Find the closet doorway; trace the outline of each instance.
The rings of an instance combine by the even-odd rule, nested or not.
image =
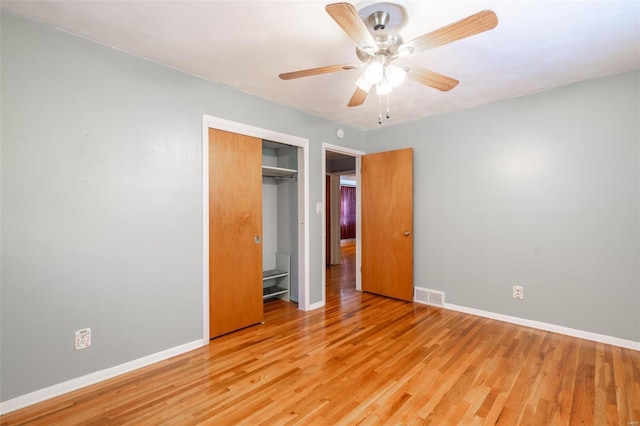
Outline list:
[[[309,196],[309,180],[307,171],[309,167],[308,150],[308,139],[272,131],[210,116],[204,115],[203,120],[202,161],[202,219],[203,236],[202,234],[203,268],[202,289],[203,315],[202,328],[203,344],[208,344],[211,334],[210,317],[211,309],[215,309],[210,303],[210,278],[211,262],[218,262],[217,258],[211,259],[210,230],[215,230],[210,224],[210,190],[209,172],[211,161],[218,162],[225,159],[215,155],[214,151],[210,152],[210,128],[263,140],[262,166],[257,162],[256,168],[262,168],[262,175],[265,176],[265,169],[281,171],[282,167],[264,167],[264,141],[282,144],[297,148],[296,163],[297,185],[297,217],[291,217],[297,225],[297,253],[290,254],[297,254],[297,269],[291,268],[291,273],[296,275],[298,285],[297,292],[298,308],[302,310],[310,310],[309,291]],[[262,233],[256,233],[251,240],[253,244],[262,246]],[[237,160],[241,153],[231,151],[231,155]],[[244,303],[234,298],[233,304]],[[258,286],[258,290],[262,293],[264,289]],[[263,267],[263,258],[259,266]],[[263,277],[259,277],[259,281],[263,282]]]
[[[325,209],[323,209],[323,227],[324,231],[323,246],[323,258],[322,281],[323,302],[326,302],[327,266],[340,264],[341,244],[351,244],[355,246],[356,258],[356,270],[354,287],[358,290],[362,288],[360,269],[361,262],[360,239],[360,193],[359,189],[360,173],[360,157],[365,153],[334,145],[323,144],[322,170],[323,178],[323,195],[325,203]]]

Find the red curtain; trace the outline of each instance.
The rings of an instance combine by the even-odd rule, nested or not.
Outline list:
[[[341,235],[341,239],[351,239],[355,238],[356,224],[355,203],[356,205],[356,187],[341,186],[341,209],[340,213]]]

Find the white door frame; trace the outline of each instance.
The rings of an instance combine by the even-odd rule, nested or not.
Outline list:
[[[361,156],[365,155],[365,152],[326,143],[322,143],[322,158],[321,177],[322,185],[323,203],[326,203],[326,152],[329,151],[351,156],[355,158],[356,168],[355,172],[357,189],[356,192],[356,266],[356,290],[361,291],[362,287],[361,268],[361,197],[360,168]],[[322,249],[322,305],[326,304],[326,225],[327,221],[326,208],[322,210],[322,224],[323,228]]]
[[[298,305],[300,310],[310,310],[309,295],[309,175],[309,154],[308,150],[309,140],[304,138],[244,124],[208,115],[203,115],[202,160],[202,222],[203,232],[202,249],[203,253],[202,264],[202,295],[203,317],[202,328],[203,344],[208,344],[210,339],[209,328],[209,177],[209,128],[212,128],[290,145],[302,148],[302,155],[298,155],[298,181],[302,180],[303,185],[298,185],[298,253],[299,257],[298,296]]]

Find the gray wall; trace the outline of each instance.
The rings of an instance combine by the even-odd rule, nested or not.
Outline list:
[[[445,291],[448,303],[544,322],[640,342],[639,212],[640,71],[633,71],[622,74],[415,122],[367,132],[367,151],[372,152],[412,146],[415,154],[414,209],[415,286]],[[525,299],[519,302],[512,298],[512,285],[524,285]]]
[[[310,139],[310,303],[321,301],[321,219],[315,212],[315,202],[322,201],[321,158],[322,141],[363,150],[365,133],[245,94],[229,87],[209,82],[3,12],[1,26],[2,91],[1,224],[2,234],[0,388],[1,401],[202,338],[201,164],[202,116],[207,114]],[[90,350],[73,350],[73,331],[91,326],[94,340]],[[335,128],[345,127],[345,140],[335,139]]]

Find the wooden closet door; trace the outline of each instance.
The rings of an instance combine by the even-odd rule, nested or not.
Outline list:
[[[209,289],[210,337],[213,338],[263,321],[262,274],[262,140],[255,138],[214,129],[209,129]]]

